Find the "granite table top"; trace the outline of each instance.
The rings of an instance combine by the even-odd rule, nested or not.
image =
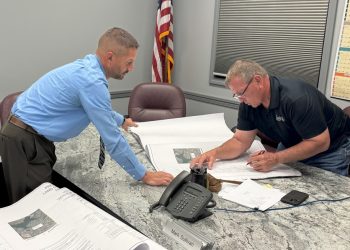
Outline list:
[[[308,205],[287,209],[264,212],[239,213],[230,210],[248,211],[248,209],[237,204],[223,199],[214,194],[217,205],[212,211],[213,215],[194,223],[185,223],[204,236],[212,239],[215,243],[213,249],[350,249],[350,200],[335,202],[319,202]],[[114,161],[106,154],[105,166],[100,170],[97,166],[99,151],[99,135],[94,126],[91,125],[77,137],[61,143],[56,143],[57,162],[54,167],[55,171],[93,197],[147,236],[168,249],[184,249],[180,243],[163,233],[164,225],[170,221],[174,221],[170,214],[163,208],[155,210],[153,213],[149,213],[149,206],[158,201],[166,187],[149,186],[134,180]],[[299,163],[289,164],[302,172],[302,177],[265,179],[256,181],[261,184],[269,184],[286,193],[293,189],[305,192],[311,195],[307,201],[338,199],[350,196],[350,178],[338,175]],[[130,133],[123,133],[125,137],[142,163],[149,169],[154,170],[142,148]],[[289,206],[279,201],[273,208],[283,208]]]

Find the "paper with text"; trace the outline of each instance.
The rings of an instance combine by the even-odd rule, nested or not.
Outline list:
[[[250,208],[257,209],[264,211],[278,202],[285,194],[279,190],[271,187],[265,187],[253,181],[248,179],[238,186],[233,185],[225,183],[224,184],[222,189],[218,195],[223,198],[234,202]]]
[[[49,250],[60,249],[151,249],[165,249],[130,227],[69,190],[65,188],[60,189],[49,183],[44,183],[29,194],[14,204],[10,206],[0,209],[0,249],[45,249]]]
[[[163,171],[168,172],[175,176],[184,170],[190,171],[189,167],[189,163],[182,163],[177,159],[176,150],[180,149],[184,152],[186,148],[189,152],[193,151],[192,157],[196,156],[194,149],[198,151],[205,152],[214,148],[220,145],[231,138],[233,134],[227,126],[225,122],[223,112],[217,114],[213,114],[180,118],[147,122],[140,122],[138,127],[132,127],[131,130],[137,137],[141,144],[144,148],[153,166],[159,171]],[[283,164],[276,165],[271,172],[260,172],[256,171],[251,167],[246,165],[248,157],[252,153],[265,149],[259,140],[255,140],[248,151],[239,158],[233,160],[217,161],[214,165],[214,169],[207,171],[217,179],[235,180],[258,179],[289,176],[302,176],[299,171]],[[190,155],[185,155],[186,159]]]
[[[212,114],[186,117],[171,119],[143,122],[138,123],[138,127],[131,127],[130,131],[137,135],[143,148],[146,149],[146,145],[153,144],[163,144],[197,142],[220,141],[225,141],[231,138],[233,135],[232,131],[228,128],[225,122],[223,113]]]
[[[273,171],[267,172],[260,172],[256,171],[249,165],[247,165],[247,160],[250,154],[259,151],[264,150],[264,148],[260,141],[255,140],[248,151],[237,159],[231,160],[224,160],[215,162],[213,169],[207,171],[217,179],[236,180],[240,181],[248,179],[260,179],[276,177],[280,177],[301,176],[301,173],[297,170],[284,164],[279,164],[273,168]],[[173,152],[173,149],[180,148],[198,148],[205,152],[222,144],[224,142],[221,141],[217,142],[205,142],[182,144],[155,144],[147,145],[146,148],[150,159],[155,168],[159,171],[165,171],[170,173],[175,176],[184,170],[190,171],[189,164],[187,163],[181,164],[177,162],[176,157]]]

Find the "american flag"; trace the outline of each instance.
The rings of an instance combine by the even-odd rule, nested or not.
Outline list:
[[[156,23],[154,45],[153,49],[152,68],[152,82],[164,82],[171,83],[171,72],[173,68],[174,64],[173,39],[173,13],[172,0],[158,0],[158,5]]]

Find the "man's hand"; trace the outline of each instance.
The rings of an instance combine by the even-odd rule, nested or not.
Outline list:
[[[153,186],[156,186],[167,185],[172,181],[174,177],[170,174],[162,171],[154,172],[146,171],[146,173],[142,179],[142,181],[146,184]]]
[[[128,132],[128,128],[131,127],[137,127],[138,125],[130,118],[126,118],[123,124],[122,123],[122,128],[127,132]]]
[[[197,166],[201,167],[203,164],[207,165],[208,169],[212,169],[213,165],[217,158],[216,153],[217,155],[217,149],[213,149],[198,156],[192,160],[190,164],[190,168],[196,167]]]
[[[252,153],[248,159],[248,161],[247,165],[250,165],[254,170],[262,172],[267,172],[271,171],[273,167],[279,163],[278,154],[265,151],[259,151],[261,152]]]

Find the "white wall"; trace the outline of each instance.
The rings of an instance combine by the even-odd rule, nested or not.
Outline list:
[[[151,79],[151,61],[153,38],[153,33],[155,22],[155,12],[158,1],[152,0],[133,1],[129,0],[42,0],[27,1],[14,0],[10,1],[2,1],[0,11],[0,28],[1,32],[0,47],[0,100],[8,94],[16,91],[23,90],[28,87],[43,74],[52,69],[95,52],[100,35],[108,29],[115,26],[124,28],[134,35],[140,44],[135,70],[122,81],[111,80],[110,90],[131,90],[137,83]]]
[[[232,95],[229,90],[221,87],[214,87],[209,85],[210,74],[211,54],[215,13],[216,0],[193,0],[189,1],[183,0],[174,0],[174,41],[175,58],[174,75],[173,79],[175,84],[179,86],[185,91],[221,98],[228,100],[232,100]],[[187,100],[187,115],[196,115],[208,113],[224,112],[226,124],[230,127],[236,125],[237,114],[237,110],[230,109],[214,105]]]
[[[174,29],[175,43],[175,57],[174,78],[174,82],[180,86],[183,90],[216,97],[228,99],[232,97],[231,93],[226,89],[219,87],[215,87],[209,86],[211,53],[213,38],[215,3],[213,0],[193,0],[189,1],[183,0],[174,1],[174,19],[175,25]]]
[[[25,89],[43,74],[54,68],[82,57],[89,53],[94,53],[96,48],[98,39],[104,31],[113,26],[118,26],[126,29],[136,37],[140,44],[135,70],[122,81],[111,80],[110,91],[130,90],[138,83],[151,80],[151,61],[157,0],[73,0],[41,0],[27,1],[13,0],[11,1],[3,1],[0,10],[0,28],[1,32],[0,47],[0,99],[10,93]],[[217,0],[174,0],[174,21],[175,53],[174,82],[185,91],[232,100],[231,93],[227,89],[209,86],[211,54],[213,39],[214,15]],[[236,111],[213,105],[208,109],[209,104],[200,105],[194,101],[189,101],[187,115],[203,114],[208,111],[213,112],[225,112],[225,119],[236,117]],[[113,99],[113,106],[122,113],[126,113],[127,99],[119,102]],[[340,106],[350,105],[349,102],[340,102]]]

